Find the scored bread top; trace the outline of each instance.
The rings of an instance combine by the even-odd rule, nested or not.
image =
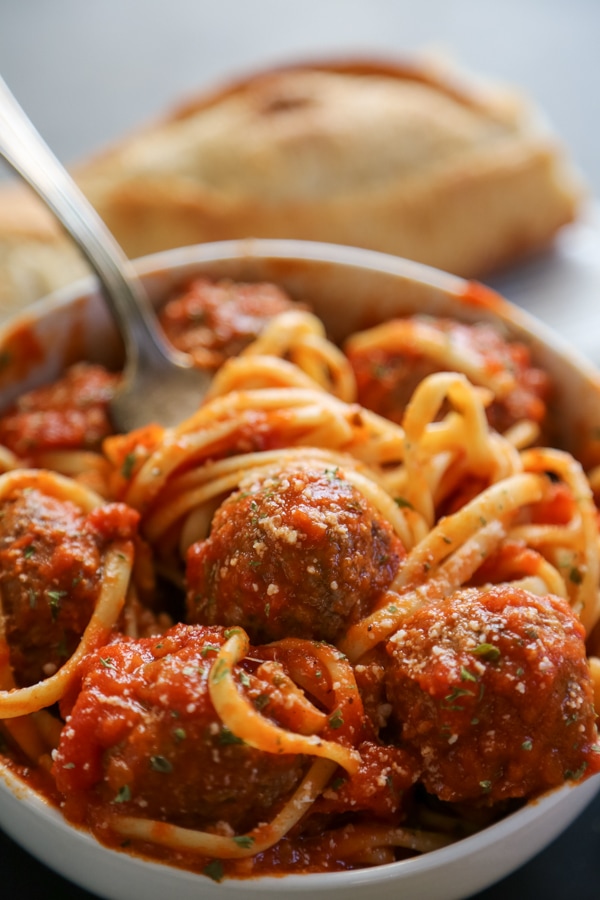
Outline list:
[[[546,244],[561,226],[576,217],[582,189],[555,137],[541,124],[536,110],[516,92],[481,84],[477,79],[425,62],[403,63],[363,60],[312,62],[258,72],[197,96],[193,101],[117,142],[113,147],[73,168],[78,182],[130,257],[175,246],[238,237],[288,237],[362,246],[406,256],[467,277],[481,277]]]

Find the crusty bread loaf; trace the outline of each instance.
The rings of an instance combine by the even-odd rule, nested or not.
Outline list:
[[[72,242],[66,238],[50,212],[26,186],[7,184],[0,191],[0,321],[12,313],[57,288],[87,274],[89,270],[81,255]]]
[[[75,169],[79,183],[130,257],[174,246],[238,237],[292,237],[362,246],[410,257],[467,277],[480,277],[548,243],[559,228],[576,216],[581,189],[556,141],[539,123],[535,111],[515,93],[482,87],[426,65],[407,66],[362,60],[290,66],[256,74],[206,94]]]

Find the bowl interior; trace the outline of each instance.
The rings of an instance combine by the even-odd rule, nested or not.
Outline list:
[[[154,303],[159,306],[179,285],[196,275],[251,281],[274,281],[297,299],[307,301],[322,319],[332,340],[341,341],[347,334],[397,315],[417,313],[451,317],[468,322],[495,321],[508,336],[528,343],[535,362],[549,372],[557,386],[554,415],[560,423],[566,447],[581,457],[595,454],[600,428],[600,379],[592,367],[541,324],[485,288],[411,262],[368,251],[289,241],[242,241],[179,249],[140,260],[136,264]],[[285,877],[285,891],[322,897],[369,898],[375,900],[396,897],[401,887],[407,896],[451,900],[477,891],[514,870],[552,840],[585,806],[600,787],[599,777],[578,786],[562,788],[527,806],[493,826],[450,847],[414,859],[377,868],[343,873]],[[195,897],[226,899],[265,891],[280,896],[283,883],[277,878],[214,885],[207,878],[105,849],[84,833],[64,823],[61,816],[4,770],[0,779],[0,825],[31,852],[69,878],[111,900],[162,899],[169,890],[180,900]],[[66,364],[85,358],[114,367],[122,363],[122,344],[92,279],[88,279],[45,299],[0,330],[0,408],[6,407],[22,391],[57,377]]]

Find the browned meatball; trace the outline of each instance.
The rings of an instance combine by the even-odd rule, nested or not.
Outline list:
[[[530,352],[524,344],[506,341],[492,326],[484,323],[468,325],[445,319],[429,319],[425,321],[427,328],[439,333],[452,347],[458,356],[467,351],[470,357],[478,357],[480,366],[490,375],[501,373],[510,376],[513,382],[512,388],[502,398],[498,398],[486,409],[490,425],[501,433],[516,422],[526,418],[543,424],[549,390],[549,378],[544,372],[532,365]],[[359,402],[364,406],[400,424],[407,405],[418,384],[427,376],[442,370],[437,360],[421,351],[420,346],[416,341],[414,348],[403,347],[398,350],[387,348],[348,348],[348,356],[356,376]]]
[[[255,642],[274,640],[287,635],[335,642],[347,625],[366,615],[392,580],[405,553],[401,542],[384,518],[337,469],[294,466],[276,475],[260,476],[229,497],[215,513],[209,538],[191,546],[187,560],[187,604],[189,621],[230,625],[238,624],[245,628]]]
[[[564,600],[551,596],[542,598],[515,587],[498,586],[485,591],[475,588],[461,590],[445,600],[426,605],[409,617],[400,631],[389,642],[388,694],[404,743],[420,753],[424,770],[422,778],[427,790],[447,801],[477,801],[487,805],[512,797],[528,797],[600,768],[600,754],[593,748],[597,738],[591,681],[586,659],[583,628]]]
[[[130,538],[135,532],[139,516],[136,512],[119,504],[109,504],[87,515],[71,502],[57,499],[34,488],[22,490],[14,489],[0,504],[0,587],[5,631],[11,655],[11,665],[18,686],[33,684],[54,673],[74,651],[93,611],[100,588],[103,546],[113,537]]]
[[[275,285],[264,283],[251,284],[237,283],[227,280],[215,282],[200,278],[193,281],[181,295],[169,301],[160,313],[160,322],[169,339],[178,349],[190,353],[198,366],[215,370],[228,358],[238,354],[250,343],[255,340],[272,317],[291,308],[298,308],[285,292]]]
[[[21,457],[27,458],[40,451],[59,449],[97,449],[102,439],[113,432],[108,413],[108,404],[116,389],[119,377],[98,365],[80,363],[73,366],[58,380],[50,385],[35,389],[22,395],[13,407],[0,417],[0,442]]]
[[[225,637],[223,629],[176,625],[159,638],[126,639],[110,645],[93,654],[85,665],[82,687],[61,737],[54,766],[57,787],[67,795],[67,814],[75,814],[81,799],[92,808],[108,804],[110,809],[200,829],[219,822],[244,830],[273,817],[273,805],[292,791],[304,773],[305,761],[301,756],[269,754],[249,747],[224,727],[209,697],[208,674]],[[264,711],[277,689],[249,672],[240,688]]]

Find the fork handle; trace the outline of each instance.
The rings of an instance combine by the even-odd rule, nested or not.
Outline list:
[[[125,343],[127,363],[131,366],[155,365],[165,358],[183,367],[190,366],[188,358],[176,351],[167,343],[157,325],[155,315],[144,288],[131,263],[96,211],[41,137],[0,76],[0,154],[45,202],[85,256],[98,277],[108,305]]]

